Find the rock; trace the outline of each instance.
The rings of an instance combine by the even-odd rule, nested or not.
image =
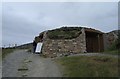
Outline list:
[[[27,75],[28,74],[23,74],[22,77],[26,77]]]
[[[18,71],[24,71],[28,70],[28,68],[19,68]]]
[[[24,63],[28,63],[33,61],[30,60],[26,60],[28,59],[24,60]]]
[[[18,70],[19,71],[27,71],[28,69],[26,65],[21,66]]]

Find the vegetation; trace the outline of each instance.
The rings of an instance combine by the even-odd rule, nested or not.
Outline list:
[[[108,47],[108,50],[113,51],[113,50],[117,50],[117,46],[118,42],[117,39],[110,47],[109,49]]]
[[[32,43],[26,43],[28,44],[24,44],[16,47],[18,49],[31,49],[32,45]]]
[[[8,54],[12,53],[15,49],[13,48],[2,48],[2,58],[5,58]]]
[[[65,57],[57,59],[57,62],[61,64],[60,65],[64,66],[63,67],[63,76],[68,77],[118,77],[118,59],[116,58],[104,56],[90,56],[92,57],[86,56],[75,56],[77,57],[73,56],[75,57]]]
[[[106,54],[117,55],[119,55],[120,53],[118,50],[107,50],[103,52]]]
[[[105,51],[104,53],[116,55],[119,55],[120,53],[119,51],[118,53],[119,49],[119,45],[118,47],[119,43],[119,39],[117,40],[106,50]]]
[[[13,52],[15,50],[24,49],[28,49],[28,52],[32,52],[32,43],[29,43],[25,44],[15,47],[2,48],[2,58],[4,58],[9,54]]]
[[[51,39],[70,39],[78,37],[81,32],[81,27],[62,27],[62,28],[51,30],[48,31],[48,37]]]

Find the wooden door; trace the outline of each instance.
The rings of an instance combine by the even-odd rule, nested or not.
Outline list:
[[[98,43],[98,38],[96,34],[87,34],[86,38],[86,42],[87,52],[98,52],[99,51],[98,48],[99,48]]]
[[[87,47],[87,52],[93,52],[93,42],[91,37],[87,37],[86,41]]]

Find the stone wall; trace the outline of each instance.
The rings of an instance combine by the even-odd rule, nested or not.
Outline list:
[[[113,32],[108,32],[110,33],[105,33],[104,36],[104,49],[107,50],[118,38],[117,34],[116,34]]]
[[[53,39],[49,39],[47,36],[47,32],[45,32],[43,38],[44,36],[43,41],[43,45],[42,50],[43,54],[44,54],[49,57],[53,57],[60,56],[64,55],[77,53],[86,52],[86,43],[85,34],[84,27],[81,31],[83,32],[76,38],[72,39],[59,39],[55,40]]]

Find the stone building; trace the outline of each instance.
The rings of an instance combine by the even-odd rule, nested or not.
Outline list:
[[[90,28],[80,27],[62,27],[62,28],[51,30],[45,31],[39,34],[41,35],[38,36],[41,36],[40,40],[42,40],[43,44],[42,49],[42,53],[47,56],[49,57],[53,57],[65,55],[80,53],[87,52],[102,52],[104,49],[104,44],[103,35],[104,33],[100,31]],[[50,34],[51,32],[51,36]],[[72,30],[73,29],[75,30]]]

